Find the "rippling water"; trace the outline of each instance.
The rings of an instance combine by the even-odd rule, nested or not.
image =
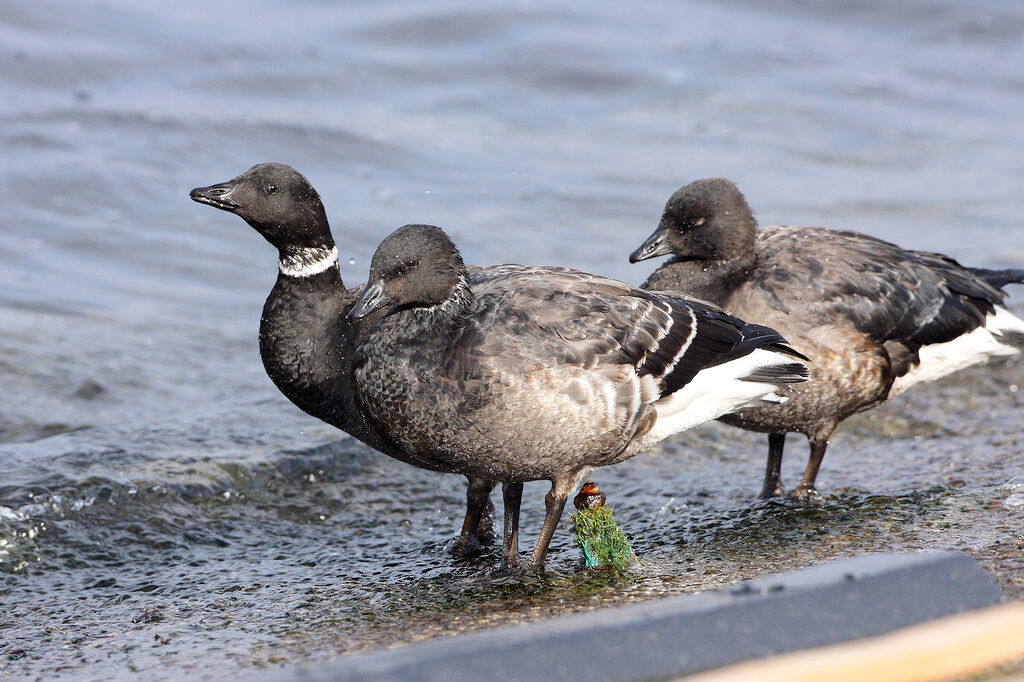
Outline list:
[[[564,520],[544,579],[496,582],[483,577],[498,553],[459,563],[444,552],[462,513],[464,482],[390,461],[300,413],[264,377],[255,342],[260,306],[276,275],[274,252],[239,219],[189,202],[189,188],[223,180],[262,160],[287,161],[304,172],[324,196],[350,285],[364,280],[370,253],[383,236],[406,221],[444,225],[473,264],[514,261],[570,265],[639,283],[653,265],[629,266],[625,256],[649,233],[671,191],[696,177],[727,175],[743,188],[762,221],[827,224],[856,229],[987,267],[1024,265],[1024,226],[1020,221],[1024,159],[1024,8],[999,2],[857,0],[825,9],[776,0],[749,9],[741,2],[560,3],[528,1],[487,7],[468,2],[249,3],[245,10],[206,3],[0,1],[0,378],[0,676],[213,676],[600,605],[688,592],[868,550],[955,548],[970,550],[1017,597],[1024,595],[1024,370],[1020,362],[970,371],[852,420],[836,436],[819,481],[826,498],[818,504],[756,503],[766,447],[761,436],[714,426],[681,436],[654,453],[597,474],[642,560],[622,579],[580,576]],[[523,502],[526,533],[539,529],[544,485],[531,484]],[[805,443],[792,436],[784,474],[791,485],[805,462]],[[1024,312],[1020,290],[1010,306]]]

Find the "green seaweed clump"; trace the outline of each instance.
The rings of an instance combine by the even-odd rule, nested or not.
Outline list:
[[[612,507],[600,506],[581,510],[571,518],[576,535],[577,542],[582,551],[584,568],[589,569],[607,568],[620,573],[624,572],[635,559],[630,541],[613,518]]]

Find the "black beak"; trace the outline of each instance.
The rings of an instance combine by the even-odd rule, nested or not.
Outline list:
[[[191,190],[190,195],[191,199],[199,203],[206,204],[225,211],[236,212],[240,205],[232,200],[232,195],[238,184],[233,180],[231,181],[216,184],[206,187],[201,187]]]
[[[668,241],[668,229],[664,227],[660,226],[646,239],[646,241],[630,255],[629,260],[632,264],[640,261],[659,256],[666,255],[671,253],[671,247]]]
[[[378,281],[371,281],[366,285],[361,294],[348,313],[348,317],[353,320],[362,318],[390,304],[390,300],[383,290],[381,283]]]

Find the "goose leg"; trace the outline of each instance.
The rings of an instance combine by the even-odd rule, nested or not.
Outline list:
[[[494,537],[491,514],[493,507],[488,496],[496,483],[485,479],[470,478],[466,493],[467,501],[466,513],[460,534],[451,552],[458,556],[469,556],[479,551],[481,545],[490,544]]]
[[[805,500],[819,496],[815,483],[830,438],[837,424],[831,424],[817,430],[814,435],[809,437],[810,454],[807,466],[800,484],[791,492],[791,496],[797,499]]]
[[[786,433],[770,433],[768,437],[769,449],[763,486],[759,498],[766,499],[782,495],[784,491],[781,482],[781,466]]]
[[[545,558],[552,538],[565,506],[568,496],[578,487],[580,483],[590,472],[592,468],[587,468],[576,472],[564,479],[554,479],[550,490],[545,497],[546,514],[543,526],[535,547],[528,564],[528,570],[537,571],[543,568]]]
[[[496,482],[490,481],[489,483],[490,487],[482,509],[481,516],[476,528],[475,535],[478,542],[483,546],[488,546],[494,543],[496,536],[493,517],[495,509],[490,497],[490,490],[492,490]]]
[[[503,486],[504,516],[503,543],[504,555],[502,568],[513,573],[518,567],[518,532],[519,516],[523,487],[523,482],[505,482]]]
[[[553,485],[552,490],[547,493],[545,497],[546,515],[540,536],[528,564],[528,570],[540,570],[543,566],[545,557],[552,538],[565,506],[568,494],[557,494]]]

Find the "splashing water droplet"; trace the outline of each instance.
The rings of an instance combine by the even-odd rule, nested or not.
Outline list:
[[[356,260],[354,257],[350,257],[347,262],[348,262],[349,265],[355,265],[357,261]]]

